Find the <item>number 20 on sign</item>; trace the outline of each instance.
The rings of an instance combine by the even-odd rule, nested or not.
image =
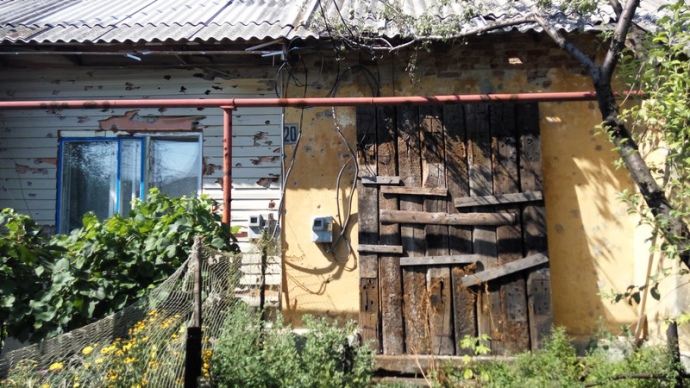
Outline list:
[[[283,127],[283,144],[295,144],[299,136],[299,129],[297,124],[285,124]]]

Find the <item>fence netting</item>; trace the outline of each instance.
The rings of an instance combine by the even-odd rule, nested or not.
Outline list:
[[[220,333],[224,319],[233,306],[244,303],[257,307],[266,300],[261,283],[242,281],[247,277],[241,254],[230,254],[202,246],[200,260],[188,258],[176,272],[137,302],[114,314],[83,327],[47,340],[9,352],[0,358],[0,365],[5,385],[28,387],[136,387],[171,387],[184,385],[185,349],[187,331],[194,307],[194,268],[201,262],[202,286],[201,290],[202,310],[202,376],[208,377],[213,344]]]

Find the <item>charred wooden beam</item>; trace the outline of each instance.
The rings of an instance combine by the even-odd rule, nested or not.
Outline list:
[[[378,253],[397,254],[403,254],[403,247],[399,245],[396,246],[384,245],[362,244],[358,244],[358,252]]]
[[[527,269],[548,262],[548,258],[544,253],[539,253],[503,265],[465,276],[462,280],[462,285],[466,287],[474,286],[500,277]]]
[[[390,186],[383,186],[380,190],[383,194],[406,195],[434,196],[446,197],[449,191],[445,188],[428,188],[412,187]]]
[[[475,197],[470,197],[456,198],[454,202],[456,208],[468,207],[490,205],[497,205],[527,202],[538,201],[543,199],[543,193],[540,191],[532,191],[534,192],[515,193],[498,195]]]
[[[427,266],[434,265],[453,265],[472,264],[477,262],[480,260],[479,255],[471,254],[467,255],[449,255],[433,256],[411,257],[400,257],[400,266],[421,265]]]
[[[396,176],[362,176],[360,177],[362,184],[368,185],[400,185],[400,177]]]
[[[380,222],[385,223],[424,224],[451,225],[471,225],[492,226],[509,225],[514,223],[516,218],[514,214],[508,213],[463,213],[459,214],[437,213],[410,211],[380,210]]]

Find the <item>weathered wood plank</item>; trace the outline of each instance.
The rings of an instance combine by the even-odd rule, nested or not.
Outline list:
[[[400,245],[380,245],[362,244],[358,244],[358,252],[380,253],[397,254],[403,254],[403,247]]]
[[[450,265],[473,264],[477,263],[479,260],[479,256],[472,254],[467,254],[463,255],[445,255],[431,256],[409,257],[400,257],[400,266],[417,265],[423,265],[427,266],[440,265]]]
[[[379,323],[378,318],[378,259],[376,254],[359,254],[360,282],[360,321],[363,340],[371,343],[375,350],[380,348],[378,332]],[[360,149],[365,150],[357,154],[360,174],[376,174],[377,165],[376,158],[377,154],[376,123],[376,112],[374,107],[359,107],[357,110],[356,131]],[[378,212],[378,196],[377,187],[364,185],[360,179],[357,184],[358,196],[358,212],[359,216],[358,223],[358,240],[363,245],[374,245],[378,243],[378,219],[377,214],[370,214]],[[371,300],[375,297],[376,301]]]
[[[369,343],[372,348],[378,352],[380,344],[378,339],[380,330],[379,315],[379,282],[377,278],[360,278],[360,302],[359,327],[364,343]]]
[[[404,340],[402,302],[402,275],[399,256],[394,256],[382,254],[379,259],[379,269],[382,331],[381,338],[383,353],[387,355],[395,355],[404,353]],[[377,109],[378,173],[384,176],[396,176],[398,160],[396,151],[397,147],[397,129],[396,112],[393,107],[381,107]],[[401,245],[400,224],[379,224],[379,243],[387,245]],[[379,192],[379,209],[397,210],[399,206],[397,196],[386,196]]]
[[[439,196],[443,197],[447,196],[448,192],[447,188],[417,188],[394,186],[382,186],[380,189],[381,193],[388,194],[412,195],[431,196]]]
[[[427,354],[429,350],[428,337],[426,331],[425,319],[427,310],[426,285],[426,267],[407,266],[402,268],[403,276],[403,311],[405,335],[406,354]],[[399,175],[405,186],[410,187],[421,187],[421,136],[418,119],[418,108],[413,106],[403,106],[397,108],[398,136],[398,161]],[[424,227],[411,224],[401,224],[401,243],[409,256],[422,256],[425,252]],[[400,209],[404,211],[419,212],[423,210],[423,200],[416,196],[402,195],[400,199]]]
[[[469,105],[465,107],[467,126],[468,148],[468,167],[470,195],[474,197],[493,195],[493,185],[491,153],[491,144],[489,120],[489,110],[487,105]],[[474,252],[482,256],[482,262],[487,266],[493,266],[497,260],[496,228],[487,226],[475,226],[473,230],[473,244]],[[477,303],[477,322],[478,334],[491,335],[491,306],[494,293],[486,287],[479,291]],[[479,212],[493,212],[493,207],[477,207],[472,210]]]
[[[490,122],[493,141],[494,198],[498,198],[496,212],[520,215],[520,204],[512,201],[536,198],[542,199],[542,192],[520,193],[519,183],[517,134],[515,120],[515,105],[511,104],[491,105],[492,112]],[[501,318],[493,321],[492,334],[492,349],[495,354],[516,354],[529,349],[529,334],[526,289],[524,274],[516,273],[515,275],[502,277],[495,282],[498,292],[499,302],[492,306],[492,313]],[[498,258],[500,264],[510,263],[523,257],[522,236],[522,225],[519,221],[511,225],[496,227]],[[513,200],[509,203],[506,199]]]
[[[450,355],[454,354],[454,349],[451,308],[451,283],[449,267],[441,266],[434,266],[427,269],[428,315],[428,320],[431,354],[444,355]],[[436,106],[420,107],[420,120],[423,132],[422,157],[422,184],[424,188],[433,189],[445,189],[446,184],[444,139],[442,120],[442,107]],[[447,255],[449,251],[448,226],[430,224],[425,227],[426,255]],[[424,201],[424,210],[430,212],[446,212],[449,204],[446,198],[428,197]]]
[[[456,198],[454,201],[455,207],[459,208],[464,207],[469,207],[490,205],[511,204],[516,203],[538,201],[543,200],[543,193],[540,191],[534,191],[532,192],[516,193],[477,197],[470,197]]]
[[[553,318],[551,294],[550,272],[549,268],[542,268],[529,274],[527,279],[528,309],[530,320],[530,336],[533,340],[532,345],[533,350],[543,345],[543,340],[550,332],[553,325]]]
[[[451,198],[469,197],[469,185],[467,151],[467,142],[464,107],[459,105],[444,106],[444,134],[446,169],[446,182]],[[461,340],[466,336],[474,337],[477,335],[476,328],[476,296],[474,292],[461,285],[461,278],[472,270],[477,265],[473,263],[469,265],[455,265],[451,267],[452,297],[453,309],[452,313],[454,330],[455,350],[456,355],[470,354],[472,350],[461,348]],[[472,243],[472,227],[450,225],[449,230],[449,254],[465,256],[473,252]],[[468,208],[459,210],[453,206],[449,206],[448,213],[454,214],[467,212]]]
[[[520,159],[520,182],[522,191],[543,191],[543,185],[541,151],[541,141],[539,125],[538,104],[526,104],[517,111],[517,123],[519,131]],[[538,349],[542,344],[545,337],[549,334],[553,319],[553,314],[551,306],[551,294],[549,270],[545,269],[529,273],[527,280],[527,295],[529,309],[528,313],[530,325],[530,344],[532,349]],[[540,204],[529,204],[522,207],[524,251],[529,255],[539,252],[547,252],[546,225],[544,206]]]
[[[510,213],[460,213],[456,214],[398,210],[381,210],[379,220],[383,223],[423,224],[448,225],[466,225],[489,226],[509,225],[514,223],[516,219],[515,215]]]
[[[367,176],[360,176],[360,181],[365,185],[399,185],[401,181],[399,176],[373,176],[369,175]]]
[[[462,281],[464,286],[469,287],[484,283],[504,276],[531,268],[548,262],[548,257],[544,254],[538,253],[502,265],[498,267],[490,268],[464,277]]]

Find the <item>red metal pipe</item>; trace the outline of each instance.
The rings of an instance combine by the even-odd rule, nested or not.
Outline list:
[[[378,97],[343,97],[321,98],[253,98],[211,99],[143,99],[121,100],[73,100],[51,101],[0,101],[0,110],[19,109],[99,109],[122,108],[156,108],[165,107],[169,108],[202,107],[216,108],[221,106],[244,107],[288,107],[331,106],[386,105],[432,105],[455,104],[470,104],[492,102],[537,102],[560,101],[590,101],[596,99],[596,93],[589,91],[581,92],[533,93],[499,94],[447,95],[425,96]]]
[[[231,111],[238,107],[290,107],[329,106],[388,105],[422,105],[467,104],[494,102],[524,102],[587,101],[596,100],[596,92],[582,92],[534,93],[454,95],[384,97],[344,97],[322,98],[265,98],[199,99],[144,99],[110,100],[14,101],[0,101],[0,110],[25,109],[101,109],[105,110],[113,108],[197,108],[201,107],[222,108],[224,112],[223,146],[224,150],[223,170],[223,222],[230,225],[231,197],[232,159],[232,116]]]
[[[231,216],[231,204],[232,196],[231,192],[232,178],[232,112],[235,108],[232,106],[220,106],[223,110],[223,177],[222,181],[223,189],[223,207],[222,222],[229,226],[230,226]]]

